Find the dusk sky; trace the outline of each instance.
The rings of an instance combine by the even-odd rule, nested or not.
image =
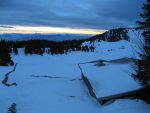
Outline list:
[[[141,19],[142,18],[138,15],[142,10],[141,11],[142,3],[146,2],[144,0],[0,0],[0,31],[6,31],[6,30],[10,32],[14,30],[14,31],[20,29],[21,32],[24,28],[24,26],[29,27],[33,27],[34,28],[30,31],[33,32],[35,27],[43,28],[47,31],[50,31],[54,27],[59,30],[60,26],[62,31],[67,29],[74,28],[74,30],[82,31],[82,29],[84,33],[87,30],[92,33],[95,34],[101,30],[107,30],[112,28],[121,27],[135,27],[135,23],[136,21]],[[11,26],[15,28],[7,27]],[[38,32],[37,28],[36,29]]]

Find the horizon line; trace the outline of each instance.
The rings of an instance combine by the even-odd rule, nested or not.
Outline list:
[[[81,28],[74,28],[64,27],[60,27],[44,26],[29,26],[25,25],[27,26],[23,25],[25,26],[21,25],[0,25],[0,34],[77,34],[90,35],[94,35],[101,34],[107,31],[107,30],[101,29],[97,29]]]

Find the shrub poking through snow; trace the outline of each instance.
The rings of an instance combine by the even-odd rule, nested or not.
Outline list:
[[[8,112],[6,113],[17,113],[16,110],[16,103],[14,103],[8,108]]]

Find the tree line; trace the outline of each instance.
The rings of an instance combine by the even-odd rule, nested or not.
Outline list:
[[[9,54],[13,53],[17,55],[18,53],[18,48],[24,48],[24,51],[25,55],[29,55],[34,54],[43,55],[45,53],[53,55],[62,54],[68,54],[69,52],[76,51],[93,52],[94,52],[94,46],[90,45],[91,46],[84,45],[86,46],[82,46],[82,43],[86,41],[87,40],[72,40],[59,42],[44,40],[37,40],[19,41],[9,41],[1,40],[0,43],[0,65],[14,65],[13,61],[11,59],[11,55]]]

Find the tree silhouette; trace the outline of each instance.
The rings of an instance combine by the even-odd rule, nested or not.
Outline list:
[[[10,52],[11,54],[11,48],[8,46],[6,41],[1,41],[0,44],[0,66],[3,66],[14,65],[14,63],[11,59]]]
[[[143,58],[144,60],[139,61],[139,71],[137,76],[142,84],[144,85],[148,85],[150,81],[150,0],[147,0],[147,2],[143,4],[142,10],[143,8],[144,12],[139,15],[145,20],[141,21],[137,21],[137,22],[140,26],[143,30],[144,28],[144,32],[143,34],[145,38],[146,44],[144,48],[145,50],[144,58]]]
[[[144,3],[142,9],[144,10],[143,13],[140,14],[140,16],[145,20],[141,21],[137,21],[137,22],[141,27],[145,29],[144,35],[147,42],[148,40],[148,45],[150,41],[150,0],[147,0],[147,3]]]

